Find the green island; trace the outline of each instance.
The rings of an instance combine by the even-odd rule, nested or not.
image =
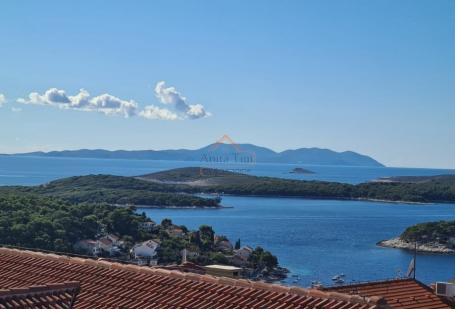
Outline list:
[[[201,192],[223,194],[261,196],[280,196],[328,199],[347,199],[354,200],[358,199],[387,201],[392,202],[424,203],[443,202],[455,202],[455,175],[447,175],[436,177],[425,177],[426,181],[421,181],[422,177],[419,177],[419,181],[413,181],[411,177],[407,177],[408,181],[372,182],[363,183],[355,185],[343,183],[321,181],[295,180],[270,177],[260,177],[220,170],[196,167],[189,167],[145,175],[136,178],[157,184],[168,185],[169,190],[196,193]]]
[[[177,186],[171,186],[158,183],[148,182],[132,177],[128,177],[109,175],[90,175],[86,176],[76,176],[62,179],[38,186],[30,186],[0,187],[0,193],[6,192],[19,193],[29,193],[49,197],[55,197],[73,203],[80,203],[84,202],[93,203],[107,203],[113,205],[136,205],[144,207],[218,207],[220,200],[216,198],[210,199],[200,197],[190,194],[186,194]]]
[[[418,251],[430,253],[455,254],[455,221],[439,221],[437,222],[429,222],[417,224],[409,227],[398,237],[389,240],[385,240],[378,243],[379,246],[412,250],[418,249]]]
[[[41,196],[54,197],[73,203],[107,203],[113,205],[119,205],[147,207],[207,207],[216,208],[220,207],[221,200],[218,195],[226,194],[248,196],[274,196],[322,199],[366,200],[415,203],[455,202],[455,175],[450,175],[423,177],[405,177],[406,181],[402,180],[375,181],[355,185],[343,183],[321,181],[297,180],[269,177],[261,177],[221,170],[196,167],[189,167],[170,170],[141,176],[131,177],[108,175],[98,175],[76,176],[58,180],[39,186],[10,186],[0,187],[0,193],[11,192],[37,194]],[[216,196],[210,198],[197,196],[201,193],[211,193]]]
[[[92,255],[98,257],[104,257],[142,265],[180,265],[183,259],[182,250],[187,250],[186,260],[200,265],[221,264],[241,267],[244,276],[253,279],[280,280],[286,276],[286,270],[279,267],[277,258],[268,251],[260,247],[253,248],[246,246],[241,246],[240,239],[233,245],[226,236],[216,235],[212,227],[203,224],[198,230],[192,231],[183,226],[174,225],[170,219],[164,219],[159,225],[146,217],[145,213],[137,214],[135,207],[117,207],[103,203],[75,203],[53,197],[39,195],[34,193],[8,191],[0,193],[0,245],[75,254]]]

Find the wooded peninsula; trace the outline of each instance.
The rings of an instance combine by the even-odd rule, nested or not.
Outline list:
[[[275,196],[323,199],[364,200],[378,200],[392,202],[423,203],[448,202],[455,202],[455,175],[451,175],[424,177],[418,177],[418,180],[408,177],[403,180],[394,180],[362,183],[357,185],[343,183],[320,181],[297,180],[269,177],[260,177],[216,169],[211,169],[196,167],[176,169],[134,177],[129,177],[109,175],[98,175],[76,176],[58,180],[39,186],[10,186],[0,187],[0,193],[20,193],[37,194],[44,197],[55,197],[73,203],[106,203],[112,205],[134,205],[144,207],[220,207],[221,200],[218,195],[226,194],[248,196]],[[210,193],[215,195],[211,198],[201,197],[199,193]]]

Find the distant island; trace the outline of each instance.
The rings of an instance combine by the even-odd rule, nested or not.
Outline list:
[[[172,186],[146,181],[132,177],[128,177],[109,175],[87,175],[85,176],[77,176],[56,180],[43,185],[35,186],[6,186],[0,187],[0,194],[22,194],[35,195],[43,197],[56,198],[71,203],[104,203],[115,206],[131,206],[167,208],[215,208],[220,207],[220,198],[204,198],[191,194],[185,193],[183,189],[176,186]]]
[[[403,176],[383,177],[379,178],[372,181],[372,182],[395,183],[428,183],[438,181],[443,182],[450,181],[448,182],[455,180],[455,175],[449,175],[451,174],[447,175],[443,175],[423,176]]]
[[[422,203],[447,202],[455,202],[455,175],[447,175],[434,178],[422,183],[380,182],[368,182],[355,185],[344,183],[320,181],[309,181],[267,177],[260,177],[227,171],[197,167],[189,167],[138,176],[138,179],[160,184],[166,184],[187,192],[198,193],[202,192],[211,193],[250,196],[284,196],[323,199],[368,200],[391,202]]]
[[[288,173],[299,174],[314,174],[314,172],[310,170],[298,167],[293,169]]]
[[[314,148],[303,148],[276,152],[270,149],[250,144],[231,144],[217,143],[193,150],[186,149],[168,150],[120,150],[112,151],[100,149],[91,150],[87,149],[43,152],[34,152],[14,154],[16,156],[62,157],[75,158],[121,159],[156,160],[189,161],[202,162],[216,160],[228,161],[233,164],[241,156],[246,156],[255,162],[270,163],[281,163],[304,164],[344,166],[355,166],[384,167],[381,163],[368,156],[351,151],[337,152],[328,149]]]
[[[355,185],[335,182],[298,180],[269,177],[261,177],[223,170],[197,167],[187,167],[168,170],[134,177],[130,177],[110,175],[96,175],[76,176],[53,181],[39,186],[6,186],[0,187],[0,194],[32,194],[46,197],[57,198],[72,203],[105,203],[115,206],[125,206],[179,208],[198,208],[202,207],[213,208],[221,207],[221,199],[224,194],[239,195],[244,196],[297,197],[319,199],[370,200],[390,202],[421,203],[446,202],[451,203],[455,202],[455,175],[439,176],[425,182],[369,182]],[[214,194],[211,198],[200,196],[201,193]]]
[[[420,252],[447,254],[455,254],[455,221],[441,221],[437,222],[430,222],[417,224],[407,228],[399,237],[388,240],[379,241],[378,245],[384,247],[397,248],[409,250],[417,249]]]

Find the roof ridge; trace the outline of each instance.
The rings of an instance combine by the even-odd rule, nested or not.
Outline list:
[[[335,290],[338,288],[344,288],[357,286],[361,285],[376,284],[381,284],[393,282],[398,282],[413,281],[420,282],[416,279],[410,278],[391,278],[389,279],[382,279],[367,281],[361,281],[344,283],[343,285],[334,285],[324,286],[320,289],[325,290],[331,290],[331,289]]]
[[[364,297],[357,295],[346,294],[334,291],[325,291],[317,289],[299,287],[295,286],[287,286],[243,279],[235,279],[224,277],[216,277],[209,275],[204,275],[193,273],[187,273],[175,270],[168,270],[158,267],[152,267],[140,266],[132,264],[123,264],[116,262],[112,262],[100,259],[98,260],[54,254],[28,250],[22,250],[11,248],[0,247],[0,253],[12,254],[29,257],[38,257],[70,264],[74,264],[87,265],[104,268],[122,270],[138,273],[148,273],[165,276],[177,279],[183,279],[202,282],[225,285],[243,288],[250,288],[279,293],[283,293],[294,294],[300,296],[314,297],[367,305],[374,306],[378,304],[384,304],[385,300],[381,297],[374,296],[370,297]]]

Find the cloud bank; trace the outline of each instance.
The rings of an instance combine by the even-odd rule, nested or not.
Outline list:
[[[42,94],[35,92],[30,93],[27,98],[21,98],[17,99],[17,103],[56,107],[62,109],[68,109],[91,112],[99,112],[108,115],[118,115],[127,118],[137,116],[147,119],[156,120],[172,120],[197,119],[210,116],[210,113],[206,112],[204,106],[200,104],[191,105],[186,103],[186,99],[173,87],[166,88],[164,80],[156,84],[155,91],[155,95],[161,103],[170,107],[170,109],[151,105],[146,106],[141,110],[138,105],[134,100],[124,100],[106,93],[98,96],[92,97],[89,92],[83,89],[73,96],[69,95],[63,90],[55,88],[50,88]],[[4,101],[6,101],[3,95],[0,94],[0,107],[2,104],[2,96]]]

